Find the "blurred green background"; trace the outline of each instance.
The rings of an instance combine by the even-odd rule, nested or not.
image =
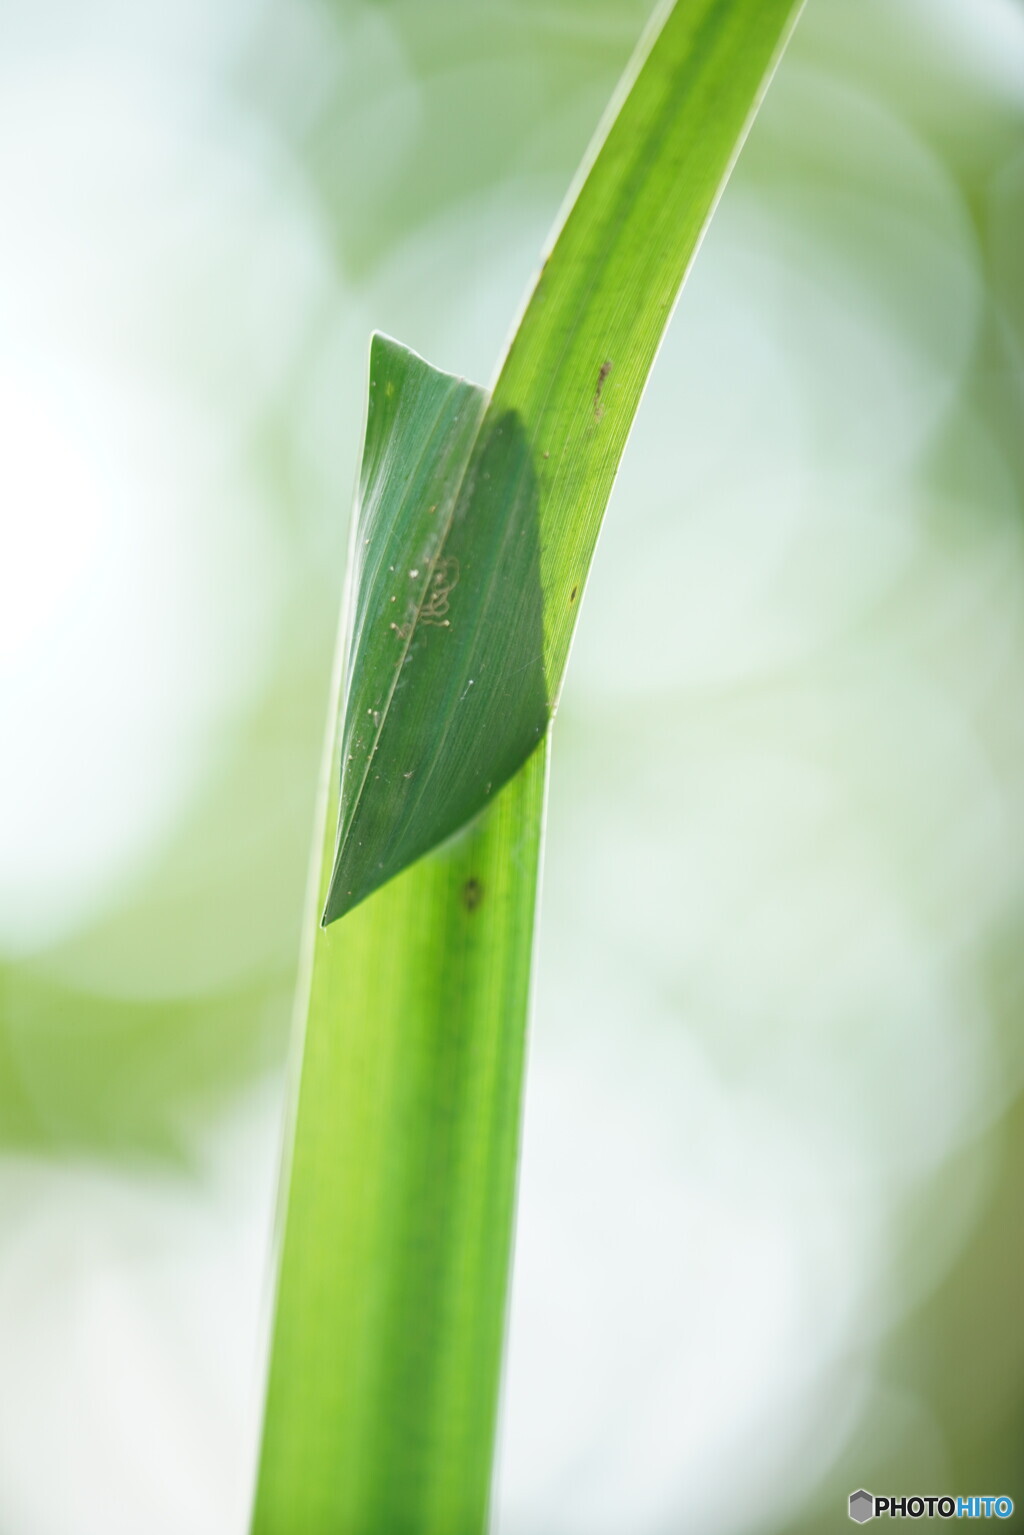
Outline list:
[[[653,377],[609,512],[557,727],[496,1524],[501,1535],[815,1535],[845,1527],[848,1492],[1024,1495],[1024,1054],[1020,1026],[1024,988],[1024,7],[1015,0],[812,0],[696,265]],[[0,1535],[243,1535],[251,1475],[289,1013],[370,329],[384,328],[444,367],[487,380],[581,153],[648,13],[647,0],[148,0],[0,2],[0,1300]]]

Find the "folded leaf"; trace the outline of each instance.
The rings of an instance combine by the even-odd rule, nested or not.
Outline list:
[[[347,658],[338,843],[323,921],[333,922],[396,873],[472,819],[523,764],[545,732],[549,714],[543,659],[543,621],[536,475],[517,413],[506,410],[479,430],[486,403],[484,390],[438,371],[400,344],[377,334],[371,346],[368,418],[356,521],[354,617]]]

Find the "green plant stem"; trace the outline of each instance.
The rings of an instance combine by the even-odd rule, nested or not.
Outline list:
[[[314,931],[305,1047],[264,1430],[254,1529],[256,1535],[429,1532],[451,1535],[482,1529],[486,1520],[512,1235],[530,963],[546,761],[544,744],[472,827],[378,891],[343,921]],[[328,810],[321,898],[333,856],[333,802]]]
[[[494,789],[523,764],[493,801],[488,762],[458,791],[467,826],[325,930],[316,929],[336,855],[337,794],[327,805],[316,903],[310,907],[310,966],[302,1076],[283,1187],[288,1188],[253,1535],[479,1535],[486,1524],[512,1228],[532,933],[547,746],[537,747],[533,707],[506,743]],[[612,482],[664,325],[798,8],[794,0],[682,0],[648,32],[583,177],[514,336],[468,456],[460,448],[447,503],[460,544],[459,600],[479,592],[458,620],[485,638],[505,631],[494,621],[494,576],[509,556],[472,538],[474,513],[492,533],[488,519],[527,506],[522,535],[535,534],[543,609],[534,645],[549,704],[560,687],[584,583]],[[467,715],[436,661],[440,640],[433,625],[410,673],[348,671],[353,756],[360,749],[361,814],[400,801],[414,697],[430,739],[419,739],[440,792],[459,766],[443,756]],[[355,839],[335,915],[379,854],[376,838]],[[507,505],[486,473],[494,443],[515,441]],[[447,532],[406,573],[426,582],[452,556]],[[426,677],[426,698],[404,693],[401,710],[384,711],[397,686]],[[447,385],[420,375],[416,399],[454,399]],[[390,473],[391,447],[368,426],[368,452]],[[383,627],[369,633],[364,654],[384,655]],[[341,727],[331,756],[332,784],[341,774]],[[425,845],[418,820],[408,846]],[[437,837],[449,836],[450,820],[438,819]]]

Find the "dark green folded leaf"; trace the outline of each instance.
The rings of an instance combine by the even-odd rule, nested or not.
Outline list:
[[[506,411],[478,431],[486,400],[483,390],[439,372],[398,343],[377,335],[371,346],[368,417],[355,530],[353,626],[346,677],[338,850],[323,917],[329,923],[472,818],[521,766],[545,731],[549,714],[543,664],[543,627],[536,477],[516,413]]]

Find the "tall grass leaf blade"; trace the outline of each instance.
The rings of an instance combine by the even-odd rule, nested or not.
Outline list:
[[[804,0],[678,0],[674,7],[661,6],[634,57],[586,161],[501,367],[484,424],[515,409],[532,450],[539,482],[545,621],[545,665],[553,699],[560,690],[582,592],[615,476],[651,368],[682,285]]]
[[[322,851],[299,1000],[301,1071],[281,1185],[287,1191],[252,1535],[481,1535],[486,1527],[511,1245],[527,1002],[550,712],[557,696],[601,519],[640,396],[682,281],[797,12],[800,0],[684,0],[661,11],[632,64],[497,375],[492,394],[438,372],[394,342],[374,338],[342,711],[322,811]]]

